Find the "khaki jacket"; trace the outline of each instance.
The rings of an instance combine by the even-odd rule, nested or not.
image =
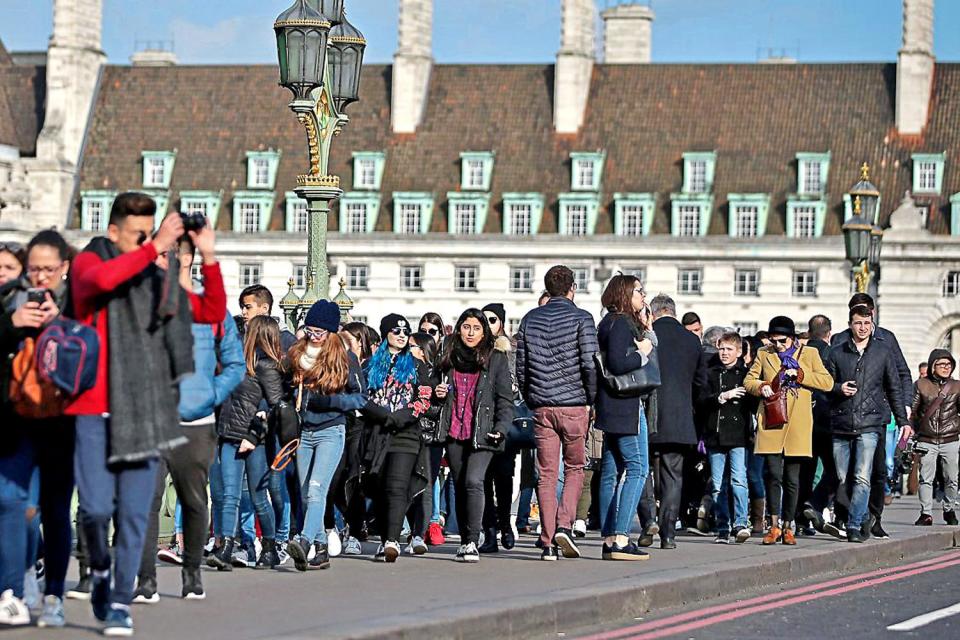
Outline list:
[[[755,454],[782,454],[789,456],[812,457],[813,408],[812,390],[831,391],[835,382],[825,368],[818,352],[815,348],[804,347],[800,352],[799,363],[803,373],[801,387],[794,393],[788,393],[787,403],[789,422],[780,429],[765,429],[763,403],[758,410],[758,429],[755,445]],[[751,395],[762,397],[761,388],[772,382],[779,372],[781,366],[780,359],[772,347],[765,347],[759,351],[744,381],[744,387]]]

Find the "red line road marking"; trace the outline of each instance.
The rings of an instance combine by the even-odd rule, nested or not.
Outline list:
[[[784,601],[791,596],[798,596],[825,589],[845,585],[867,579],[873,579],[890,574],[905,577],[917,574],[910,571],[918,569],[932,570],[960,564],[960,552],[952,552],[934,558],[905,565],[872,571],[757,597],[742,601],[713,606],[611,631],[581,637],[580,640],[612,640],[629,636],[640,632],[656,630],[666,625],[672,625],[730,611],[737,612],[747,607],[755,607],[747,613],[761,612],[755,605],[776,601],[771,608],[804,602],[813,598]],[[688,625],[671,628],[667,634],[631,637],[631,640],[642,638],[652,638],[682,632]],[[702,624],[698,623],[690,628],[697,628],[724,621],[717,620]]]

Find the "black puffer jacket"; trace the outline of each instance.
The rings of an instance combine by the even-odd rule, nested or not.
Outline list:
[[[472,443],[475,450],[503,451],[510,425],[514,418],[515,408],[507,353],[498,350],[492,353],[486,367],[481,369],[473,404],[474,412],[472,434]],[[446,438],[451,428],[454,402],[457,391],[453,386],[454,375],[450,374],[451,389],[446,398],[440,414],[441,437]],[[503,436],[495,443],[488,438],[489,433],[499,433]]]
[[[902,390],[893,356],[889,347],[881,341],[871,338],[861,356],[851,339],[831,348],[826,366],[834,381],[831,412],[831,430],[833,434],[851,436],[873,431],[882,431],[889,422],[892,408],[898,425],[908,424]],[[847,397],[841,392],[842,383],[855,380],[858,391],[853,397]]]
[[[222,406],[218,421],[218,433],[222,440],[234,442],[246,440],[258,445],[262,442],[267,425],[256,416],[262,400],[271,409],[283,399],[284,390],[281,373],[277,364],[262,353],[258,353],[254,376],[246,375]]]
[[[960,439],[960,381],[936,377],[933,365],[936,360],[948,359],[955,364],[955,360],[948,350],[937,349],[930,354],[927,377],[920,379],[917,383],[912,405],[911,419],[915,429],[917,441],[938,444],[952,443]],[[938,408],[930,415],[929,419],[923,420],[930,408],[940,395],[943,395],[943,400]]]
[[[546,304],[531,311],[523,318],[517,336],[516,376],[521,395],[531,409],[552,406],[583,406],[593,404],[597,386],[595,366],[593,358],[598,349],[597,330],[593,317],[565,297],[553,297]]]

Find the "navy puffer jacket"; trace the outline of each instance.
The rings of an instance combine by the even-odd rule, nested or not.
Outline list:
[[[553,297],[545,304],[527,313],[516,336],[517,345],[516,372],[520,392],[530,408],[564,406],[584,406],[593,404],[597,387],[594,354],[598,351],[597,330],[592,315],[576,306],[572,301],[564,297]]]

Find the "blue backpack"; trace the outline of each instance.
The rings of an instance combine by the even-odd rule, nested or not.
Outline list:
[[[41,378],[50,382],[70,396],[75,397],[93,387],[96,383],[99,354],[99,337],[95,329],[70,319],[60,317],[50,323],[39,336],[37,343],[37,368]]]

